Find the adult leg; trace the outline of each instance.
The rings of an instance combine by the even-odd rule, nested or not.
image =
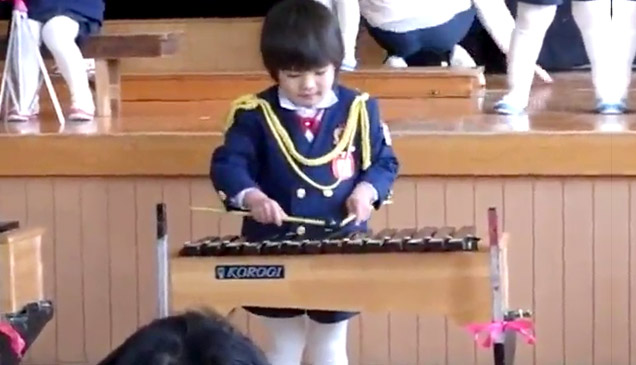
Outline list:
[[[614,98],[618,97],[624,103],[627,98],[627,94],[631,81],[633,64],[636,53],[636,1],[632,0],[612,0],[612,26],[613,34],[608,38],[615,47],[613,53],[615,58],[616,72],[616,85],[614,85]],[[619,104],[624,110],[624,104]]]
[[[518,114],[523,112],[527,106],[537,60],[542,47],[546,32],[553,20],[556,13],[556,9],[562,0],[523,0],[518,2],[516,23],[507,60],[507,76],[509,91],[500,101],[495,104],[495,111],[501,114]]]
[[[79,33],[79,23],[73,19],[67,16],[55,16],[45,23],[42,29],[42,39],[44,43],[51,52],[59,69],[67,84],[70,92],[72,106],[69,119],[82,120],[92,120],[95,110],[95,106],[92,93],[89,84],[85,61],[76,40]]]

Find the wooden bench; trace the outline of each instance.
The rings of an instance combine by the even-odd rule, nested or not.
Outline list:
[[[163,57],[176,54],[178,50],[179,33],[153,33],[151,34],[111,34],[97,35],[90,38],[82,45],[82,52],[85,58],[95,58],[95,95],[97,116],[107,117],[121,115],[121,83],[120,60],[127,58],[148,58]],[[0,39],[0,59],[5,60],[8,43],[8,38]],[[43,58],[52,59],[51,54],[43,47]]]
[[[44,296],[43,289],[41,246],[42,236],[44,232],[43,228],[37,227],[33,228],[15,228],[0,232],[0,313],[10,313],[18,311],[25,304],[42,300]]]

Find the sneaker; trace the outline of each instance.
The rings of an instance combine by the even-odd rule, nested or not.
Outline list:
[[[94,113],[91,113],[76,107],[72,107],[68,119],[72,121],[92,121],[94,118]]]
[[[7,120],[10,122],[26,122],[32,119],[33,119],[37,118],[38,114],[36,113],[21,113],[16,110],[17,109],[13,109],[8,112]]]
[[[458,67],[473,68],[477,67],[476,63],[469,53],[462,47],[459,45],[455,45],[452,51],[450,59],[450,65],[454,67]]]
[[[400,57],[394,56],[390,56],[385,60],[384,65],[394,68],[404,68],[408,67],[408,65],[404,59]]]
[[[505,98],[502,99],[496,103],[493,108],[496,113],[504,115],[520,115],[525,113],[525,107],[516,104],[511,102]]]

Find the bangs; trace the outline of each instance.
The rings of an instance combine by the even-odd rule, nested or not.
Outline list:
[[[276,80],[279,71],[287,70],[294,71],[305,71],[333,65],[336,69],[340,68],[344,54],[344,50],[342,38],[337,20],[330,10],[323,5],[313,0],[291,0],[281,2],[278,6],[273,8],[265,19],[261,35],[261,53],[264,65]]]
[[[331,64],[335,64],[337,68],[342,59],[338,51],[334,52],[332,47],[323,39],[319,39],[312,34],[307,34],[305,37],[297,33],[287,33],[288,37],[279,37],[269,44],[268,51],[268,61],[273,67],[279,71],[293,70],[294,71],[306,71],[325,67]]]

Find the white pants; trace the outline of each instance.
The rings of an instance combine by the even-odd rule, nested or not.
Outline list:
[[[89,85],[84,58],[75,40],[79,31],[79,24],[68,16],[57,16],[52,18],[44,24],[28,18],[29,29],[31,34],[27,35],[29,40],[35,39],[38,48],[34,47],[31,41],[21,42],[21,64],[25,74],[21,93],[26,101],[22,108],[32,105],[31,109],[17,111],[21,114],[28,114],[37,113],[39,109],[38,100],[39,78],[40,74],[38,61],[36,53],[43,42],[51,53],[59,70],[68,86],[71,98],[71,109],[79,109],[88,113],[94,113],[95,107],[92,94]]]
[[[275,318],[261,317],[265,326],[268,330],[271,340],[270,348],[266,352],[268,359],[272,365],[300,365],[303,358],[303,352],[306,351],[306,359],[310,365],[348,365],[347,350],[346,344],[348,320],[335,323],[326,324],[318,323],[304,316],[289,318]]]

